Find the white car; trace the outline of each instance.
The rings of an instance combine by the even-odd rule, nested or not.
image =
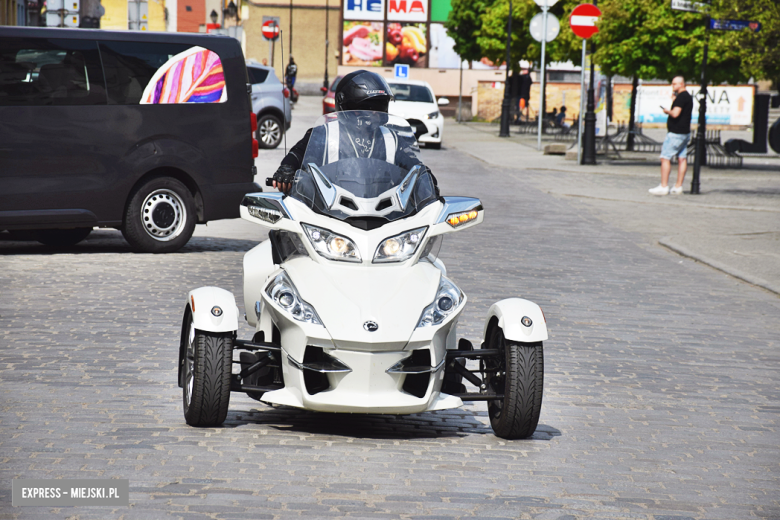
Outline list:
[[[388,82],[396,99],[390,103],[388,113],[405,118],[414,129],[418,142],[435,149],[441,148],[444,120],[439,109],[439,105],[445,106],[449,104],[449,99],[442,97],[437,100],[430,85],[425,81],[405,80],[393,80]]]

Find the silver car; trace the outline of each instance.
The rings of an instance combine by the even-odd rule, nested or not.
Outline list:
[[[281,143],[284,132],[289,129],[292,120],[289,92],[278,79],[272,67],[265,66],[253,60],[247,60],[247,69],[249,80],[251,84],[251,99],[253,111],[257,116],[258,125],[257,132],[257,139],[260,148],[269,149],[274,149]]]

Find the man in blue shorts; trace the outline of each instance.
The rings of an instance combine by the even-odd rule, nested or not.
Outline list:
[[[686,91],[684,77],[678,76],[672,80],[672,86],[674,101],[670,110],[663,108],[663,112],[668,115],[667,124],[668,132],[662,146],[661,159],[661,184],[649,190],[650,195],[665,195],[669,194],[678,195],[683,193],[682,185],[687,169],[687,147],[690,137],[690,126],[693,103],[692,96]],[[675,186],[671,190],[668,184],[671,170],[671,160],[676,154],[678,158],[678,174]]]

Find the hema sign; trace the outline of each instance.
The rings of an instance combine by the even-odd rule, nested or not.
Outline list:
[[[387,21],[426,22],[428,18],[429,0],[387,0]]]
[[[344,0],[344,11],[343,16],[345,20],[361,20],[382,21],[384,18],[384,12],[385,0]]]

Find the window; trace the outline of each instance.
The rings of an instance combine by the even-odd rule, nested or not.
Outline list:
[[[259,84],[265,82],[267,78],[268,74],[268,70],[257,68],[252,67],[248,67],[248,73],[251,84]]]
[[[394,94],[396,101],[404,101],[430,103],[433,103],[433,97],[429,89],[425,86],[405,84],[391,83],[390,86]]]
[[[220,59],[216,53],[200,47],[183,44],[140,42],[100,42],[99,46],[105,72],[109,104],[153,104],[222,102],[227,100],[224,76]]]
[[[53,105],[95,105],[106,104],[106,98],[103,75],[101,70],[97,46],[94,41],[41,38],[0,38],[0,105],[9,106]]]

